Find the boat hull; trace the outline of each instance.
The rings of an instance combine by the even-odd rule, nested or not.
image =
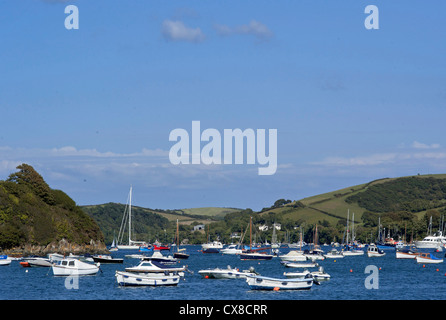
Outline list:
[[[87,263],[82,262],[78,260],[72,260],[74,259],[68,261],[67,265],[63,265],[64,261],[63,259],[60,264],[56,264],[52,266],[52,271],[55,276],[73,276],[92,275],[96,275],[99,270],[99,266]]]
[[[143,275],[126,272],[116,271],[115,275],[118,283],[121,286],[174,286],[178,285],[180,277],[179,275],[169,276],[171,275]]]
[[[243,253],[239,255],[241,260],[270,260],[274,257],[272,255],[257,253]]]
[[[313,277],[300,279],[301,278],[285,279],[271,278],[267,277],[257,276],[247,276],[246,280],[251,289],[256,290],[307,290],[311,289],[313,283]]]
[[[416,261],[417,263],[430,264],[436,264],[443,263],[443,259],[438,258],[431,254],[421,254],[416,257]]]

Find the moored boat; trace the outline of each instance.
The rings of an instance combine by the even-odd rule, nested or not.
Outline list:
[[[307,256],[304,255],[302,251],[292,250],[287,253],[288,254],[280,255],[279,254],[279,258],[283,261],[294,261],[292,262],[301,261],[305,261],[307,260]]]
[[[372,243],[368,246],[367,253],[368,257],[380,257],[385,255],[386,253],[382,250],[377,247],[374,243]]]
[[[25,257],[27,258],[23,258],[23,262],[20,262],[21,265],[25,267],[51,267],[52,265],[52,263],[50,259],[41,257]]]
[[[56,276],[84,275],[92,275],[96,274],[99,270],[99,264],[92,264],[81,261],[77,259],[67,258],[60,261],[56,264],[53,264],[52,267],[53,274]]]
[[[5,266],[11,264],[11,260],[12,261],[7,255],[0,255],[0,266]]]
[[[96,255],[92,257],[94,262],[105,263],[123,263],[124,258],[114,258],[109,255]]]
[[[228,266],[227,269],[216,268],[212,269],[199,270],[198,272],[203,278],[210,279],[232,279],[245,278],[249,275],[258,275],[258,274],[252,266],[249,270],[247,270],[239,271],[239,269]]]
[[[318,263],[314,261],[310,262],[298,262],[284,261],[279,262],[286,267],[295,268],[307,268],[318,267],[319,265]]]
[[[141,261],[137,266],[125,268],[125,271],[128,272],[143,273],[141,274],[148,273],[178,273],[182,276],[184,276],[184,271],[186,271],[186,267],[182,266],[183,267],[165,266],[156,265],[151,261]]]
[[[399,259],[415,259],[420,253],[412,249],[406,249],[402,248],[404,249],[397,249],[396,252],[396,258]]]
[[[332,250],[331,250],[327,253],[325,255],[326,258],[331,258],[335,259],[344,258],[344,256],[342,252],[337,250],[333,248]]]
[[[442,263],[443,261],[443,259],[437,257],[431,253],[425,252],[423,252],[416,256],[416,259],[417,263],[435,264]]]
[[[274,291],[283,290],[307,290],[311,288],[314,281],[313,277],[309,274],[308,278],[289,278],[285,279],[275,278],[260,276],[247,276],[246,280],[251,289],[256,290],[276,290]]]
[[[178,285],[180,279],[180,275],[170,275],[138,274],[132,273],[130,272],[116,271],[115,276],[119,285],[122,286],[174,286]]]

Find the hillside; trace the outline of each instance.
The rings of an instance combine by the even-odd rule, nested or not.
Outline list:
[[[4,251],[10,250],[18,252],[29,251],[26,253],[39,253],[62,251],[66,249],[86,251],[101,251],[105,250],[103,234],[95,221],[83,212],[67,194],[60,190],[51,189],[41,176],[29,165],[23,164],[17,167],[18,171],[10,175],[8,179],[0,182],[0,248]]]

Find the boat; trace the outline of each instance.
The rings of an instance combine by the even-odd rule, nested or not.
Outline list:
[[[109,255],[95,255],[92,257],[94,262],[105,263],[123,263],[124,258],[114,258]]]
[[[312,250],[305,250],[304,252],[304,256],[306,256],[308,260],[324,260],[325,258],[324,251],[320,249],[316,248]]]
[[[355,240],[354,225],[354,214],[353,212],[352,219],[352,228],[351,243],[350,245],[349,238],[350,233],[349,224],[349,208],[348,210],[346,228],[346,242],[343,249],[342,250],[342,254],[345,256],[355,256],[364,255],[364,251],[358,248],[358,246]]]
[[[396,252],[396,258],[399,259],[415,259],[419,254],[419,252],[418,252],[413,249],[408,249],[402,248],[404,249],[397,249]]]
[[[368,257],[380,257],[385,255],[386,254],[383,250],[378,248],[374,243],[372,243],[368,246],[367,253]]]
[[[232,244],[227,247],[220,250],[220,253],[225,254],[240,254],[242,253],[242,249],[240,249],[238,245]]]
[[[307,260],[307,256],[303,254],[303,252],[302,251],[292,250],[287,253],[288,254],[280,255],[279,254],[279,258],[283,261],[295,261],[293,262],[300,261],[305,261]]]
[[[120,286],[174,286],[178,285],[180,279],[180,275],[169,275],[155,276],[152,274],[148,274],[142,275],[129,272],[117,271],[116,270],[115,275],[117,282]]]
[[[19,263],[24,267],[51,267],[52,265],[52,263],[50,259],[41,257],[27,257],[23,258],[23,260],[24,261]]]
[[[434,264],[442,263],[443,261],[443,259],[437,257],[431,253],[423,252],[416,256],[416,261],[417,263]]]
[[[12,261],[7,255],[0,255],[0,266],[3,266],[10,265]]]
[[[179,223],[177,218],[177,227],[176,234],[177,244],[176,246],[177,250],[174,254],[174,258],[181,259],[188,259],[190,255],[185,252],[186,249],[184,248],[180,248],[179,235]]]
[[[319,281],[328,280],[331,278],[330,274],[326,273],[323,267],[321,265],[317,271],[312,271],[311,274],[315,280]]]
[[[141,261],[137,266],[124,268],[126,272],[131,272],[143,274],[148,273],[152,274],[155,273],[180,274],[180,276],[184,276],[184,271],[186,271],[186,267],[182,266],[183,267],[167,266],[157,265],[155,264],[151,261]]]
[[[155,250],[152,256],[145,256],[141,259],[145,261],[150,261],[154,263],[154,265],[162,267],[165,267],[177,265],[178,259],[170,255],[168,256],[163,256],[159,250]]]
[[[53,274],[56,276],[61,276],[82,275],[94,275],[100,270],[99,267],[100,264],[92,264],[81,261],[77,259],[67,258],[60,261],[56,264],[53,264],[52,267]]]
[[[239,254],[240,259],[243,260],[271,260],[273,257],[273,255],[265,253],[264,250],[268,250],[268,248],[261,248],[253,249],[252,246],[252,217],[250,217],[250,242],[249,249],[245,250],[243,250],[241,254]]]
[[[157,243],[153,244],[153,249],[155,250],[164,251],[162,250],[169,251],[171,250],[170,246],[161,244],[155,244]]]
[[[437,248],[442,246],[445,242],[445,237],[444,237],[440,234],[439,236],[435,235],[426,236],[423,240],[417,241],[414,242],[415,246],[420,249],[437,249]]]
[[[293,268],[307,268],[318,267],[319,265],[318,263],[314,261],[310,262],[298,262],[284,261],[279,262],[286,267]]]
[[[304,269],[303,271],[299,272],[284,272],[283,275],[288,278],[305,278],[308,274],[312,274],[311,273],[308,269]]]
[[[344,258],[344,256],[343,252],[337,250],[333,248],[333,249],[326,253],[325,256],[327,258],[331,258],[335,259]]]
[[[116,248],[120,250],[138,250],[142,246],[148,245],[143,241],[136,241],[132,240],[132,187],[130,187],[129,195],[127,204],[125,208],[118,236],[118,243]],[[128,221],[128,244],[124,244],[120,243],[123,239],[125,226],[125,221],[129,220]]]
[[[270,277],[258,276],[259,275],[253,276],[250,275],[246,277],[247,283],[251,289],[256,290],[272,290],[276,291],[281,290],[307,290],[311,288],[313,284],[314,280],[310,274],[307,278],[297,278],[291,279],[287,278],[283,279]]]
[[[216,268],[212,269],[199,270],[198,272],[203,278],[210,279],[231,279],[246,278],[246,276],[251,275],[259,275],[252,266],[247,270],[240,271],[238,270],[240,269],[232,268],[228,264],[227,269]]]
[[[47,254],[48,259],[53,263],[55,263],[64,259],[64,255],[57,253],[50,253],[52,254]]]
[[[139,248],[139,252],[152,252],[154,251],[154,247],[151,245],[143,245],[145,246],[140,246]]]

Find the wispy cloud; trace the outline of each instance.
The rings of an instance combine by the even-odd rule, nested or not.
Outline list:
[[[415,141],[412,143],[412,147],[416,149],[436,149],[440,148],[440,145],[436,143],[428,145],[417,141]]]
[[[249,24],[236,26],[232,27],[225,25],[216,24],[214,27],[218,34],[222,36],[241,35],[251,35],[255,36],[258,40],[267,40],[271,38],[273,34],[267,26],[262,23],[255,20],[251,20]]]
[[[205,36],[203,32],[202,32],[200,28],[195,28],[187,27],[182,21],[176,20],[177,21],[169,20],[165,20],[162,24],[162,34],[164,38],[169,41],[183,41],[195,43],[201,42],[205,40]]]

